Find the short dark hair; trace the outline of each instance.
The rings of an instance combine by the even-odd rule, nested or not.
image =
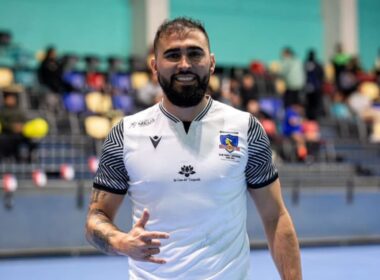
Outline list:
[[[153,47],[154,49],[154,53],[156,54],[158,46],[159,41],[162,37],[172,35],[170,34],[176,33],[180,33],[178,34],[184,33],[186,29],[196,29],[200,31],[205,35],[209,49],[210,49],[210,44],[208,35],[203,24],[198,20],[186,17],[178,17],[171,20],[165,20],[159,27],[155,35]]]
[[[283,53],[287,54],[291,56],[294,56],[295,54],[295,53],[291,47],[286,46],[286,47],[283,48]]]

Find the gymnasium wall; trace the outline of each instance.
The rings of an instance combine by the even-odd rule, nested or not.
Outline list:
[[[304,1],[300,0],[274,0],[269,2],[264,0],[227,0],[223,1],[215,0],[197,0],[187,1],[171,0],[170,17],[183,16],[189,16],[197,18],[203,21],[210,35],[212,51],[216,54],[217,64],[234,64],[247,65],[253,58],[268,61],[279,60],[280,50],[285,46],[290,46],[294,48],[299,57],[303,59],[308,49],[315,48],[321,57],[323,53],[323,35],[321,5],[319,0]]]
[[[76,190],[71,188],[59,189],[54,188],[37,190],[32,188],[16,191],[12,210],[6,210],[0,200],[0,219],[1,223],[0,240],[0,257],[5,254],[23,252],[30,250],[37,252],[47,250],[53,251],[66,250],[74,248],[88,248],[89,246],[84,236],[84,227],[89,198],[89,187],[85,193],[82,207],[78,207],[78,200]],[[373,213],[380,213],[380,194],[376,189],[368,190],[356,189],[352,201],[347,201],[344,188],[337,189],[327,188],[323,190],[314,188],[302,189],[296,203],[292,198],[291,188],[284,188],[284,198],[295,225],[299,237],[301,241],[313,240],[318,241],[344,242],[351,239],[365,240],[371,238],[380,238],[380,225],[378,216]],[[265,236],[259,217],[251,199],[249,199],[247,225],[248,234],[252,242],[265,242]],[[131,218],[131,205],[127,197],[117,215],[116,223],[121,229],[126,230],[130,229],[132,223]],[[0,198],[4,194],[0,192]]]
[[[44,50],[47,45],[54,44],[60,53],[67,52],[72,52],[81,55],[91,53],[91,54],[104,55],[115,54],[125,56],[130,53],[131,27],[131,13],[129,1],[125,0],[67,0],[63,1],[47,0],[0,0],[0,30],[10,30],[13,34],[13,41],[22,45],[23,48],[32,52]]]
[[[253,59],[260,59],[268,62],[279,59],[279,50],[286,45],[293,46],[300,57],[304,58],[307,50],[312,47],[316,49],[321,57],[323,53],[323,18],[320,0],[303,1],[299,0],[274,0],[270,2],[263,0],[220,0],[194,0],[190,1],[170,0],[170,17],[187,15],[197,18],[204,22],[210,34],[212,45],[212,49],[215,53],[219,64],[236,64],[245,65]],[[101,55],[117,54],[123,56],[129,55],[131,51],[132,29],[132,8],[128,0],[70,0],[62,1],[40,0],[0,0],[0,29],[10,30],[14,35],[14,41],[33,53],[43,49],[50,44],[56,45],[61,53],[66,52],[74,52],[78,54],[84,54],[91,53]],[[358,0],[358,29],[359,49],[363,64],[367,69],[371,68],[378,49],[380,45],[379,18],[377,14],[380,9],[380,0]]]
[[[359,41],[360,57],[362,62],[366,69],[372,69],[374,65],[374,60],[377,55],[380,48],[380,19],[379,15],[380,11],[380,0],[358,0],[358,18],[359,32],[358,37]]]

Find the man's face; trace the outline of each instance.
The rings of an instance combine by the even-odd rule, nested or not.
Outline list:
[[[196,29],[185,29],[185,32],[171,34],[160,38],[156,52],[156,57],[152,59],[152,70],[157,74],[158,80],[166,96],[171,103],[180,107],[190,107],[199,104],[206,92],[210,76],[213,72],[215,67],[215,62],[214,55],[210,53],[205,35],[200,31]]]

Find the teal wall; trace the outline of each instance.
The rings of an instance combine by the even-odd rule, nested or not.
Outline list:
[[[206,0],[193,0],[189,1],[171,0],[170,17],[183,16],[189,16],[199,19],[205,24],[210,36],[212,51],[216,54],[217,64],[236,64],[246,65],[253,59],[260,59],[268,62],[279,59],[279,52],[286,45],[293,47],[300,58],[304,58],[307,50],[311,47],[316,49],[321,58],[323,51],[323,30],[320,0],[274,0],[270,1],[262,0]]]
[[[211,38],[212,48],[216,55],[219,64],[238,64],[245,65],[254,58],[266,61],[279,60],[279,50],[286,45],[291,45],[302,59],[304,58],[306,50],[312,47],[316,49],[321,57],[323,53],[323,25],[320,0],[274,0],[270,1],[262,0],[194,0],[190,1],[176,0],[171,0],[170,9],[170,17],[181,16],[189,16],[197,18],[204,22]],[[15,43],[21,44],[24,49],[34,52],[44,49],[47,45],[52,44],[56,45],[60,53],[67,52],[74,52],[78,54],[84,54],[91,53],[101,55],[117,54],[123,56],[130,54],[132,35],[132,12],[129,0],[67,0],[63,1],[53,0],[0,0],[0,30],[4,29],[12,31]],[[378,14],[380,10],[380,0],[358,0],[358,35],[360,56],[364,65],[367,69],[372,68],[380,43],[380,18]]]
[[[377,55],[377,51],[380,47],[380,0],[358,0],[358,35],[360,55],[363,65],[368,69],[372,69],[374,65],[374,61]]]
[[[47,45],[52,44],[58,47],[58,52],[73,52],[79,54],[93,54],[104,55],[115,54],[125,56],[130,52],[130,43],[132,31],[131,26],[131,9],[127,0],[66,0],[62,1],[54,0],[0,0],[0,29],[10,30],[13,34],[13,41],[21,45],[27,50],[34,52],[44,49]]]

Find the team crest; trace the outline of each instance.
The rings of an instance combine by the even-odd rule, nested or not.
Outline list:
[[[226,135],[220,135],[220,143],[219,148],[224,149],[228,152],[231,153],[234,151],[240,151],[240,149],[238,146],[239,140],[238,136],[228,134]]]

